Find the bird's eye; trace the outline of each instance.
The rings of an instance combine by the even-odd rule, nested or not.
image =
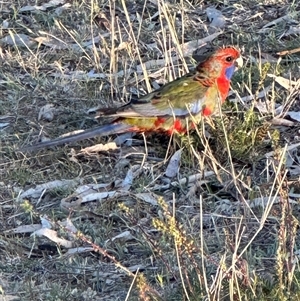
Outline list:
[[[233,57],[231,56],[227,57],[226,58],[227,63],[228,62],[232,62],[233,61]]]

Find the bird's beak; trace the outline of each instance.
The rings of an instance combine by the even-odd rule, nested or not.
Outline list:
[[[237,69],[242,68],[243,64],[243,58],[240,56],[237,60],[236,58],[235,65],[236,69],[239,70]]]

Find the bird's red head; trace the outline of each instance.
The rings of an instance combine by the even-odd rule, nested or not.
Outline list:
[[[203,71],[208,74],[212,78],[218,78],[224,76],[229,82],[235,70],[235,67],[242,65],[242,60],[240,55],[240,51],[234,46],[227,46],[217,50],[203,62],[197,67],[198,71]]]
[[[226,46],[219,49],[214,53],[212,55],[210,58],[211,59],[215,59],[221,62],[226,66],[229,66],[233,64],[240,56],[240,52],[236,47],[232,46]]]

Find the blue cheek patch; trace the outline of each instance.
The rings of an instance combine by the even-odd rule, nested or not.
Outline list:
[[[233,75],[235,70],[235,66],[233,65],[231,66],[227,68],[226,67],[225,74],[226,77],[229,81]]]

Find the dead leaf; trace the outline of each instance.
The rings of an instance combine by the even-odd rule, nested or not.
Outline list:
[[[93,195],[94,197],[94,194],[99,192],[98,190],[102,188],[102,189],[106,190],[107,188],[110,184],[90,184],[88,185],[84,185],[80,186],[76,189],[74,193],[67,197],[62,199],[61,202],[61,207],[68,210],[71,208],[76,208],[80,206],[84,201],[89,201],[85,199],[83,199],[87,196]]]
[[[38,185],[37,184],[35,188],[31,188],[20,194],[19,199],[30,198],[39,198],[44,191],[45,190],[50,190],[59,188],[64,189],[70,189],[78,185],[79,181],[80,180],[56,180],[54,181],[50,181],[50,182]]]
[[[72,44],[69,44],[64,41],[61,40],[56,38],[50,37],[38,36],[40,37],[36,37],[34,40],[40,44],[45,46],[50,47],[53,49],[60,50],[69,49],[67,48],[72,48]]]
[[[142,169],[140,165],[133,165],[128,171],[125,178],[122,182],[120,186],[121,189],[126,191],[129,190],[132,184],[134,179],[142,173]]]
[[[67,230],[67,233],[70,239],[72,239],[76,238],[76,235],[78,231],[77,229],[72,222],[73,221],[69,218],[68,218],[64,221],[59,222],[59,224],[63,227],[64,227],[65,230]]]
[[[298,165],[292,165],[292,166],[288,168],[289,172],[291,176],[299,176],[300,174],[300,166]]]
[[[42,228],[32,233],[31,236],[35,236],[33,235],[40,236],[44,236],[46,237],[57,244],[66,248],[70,248],[73,246],[73,242],[62,238],[60,238],[57,236],[57,232],[53,230],[45,228]]]
[[[53,120],[54,116],[55,109],[53,104],[49,103],[51,104],[47,104],[42,107],[41,108],[38,115],[38,119],[39,121],[43,119],[49,122]]]
[[[286,126],[291,127],[289,126],[294,126],[295,124],[294,122],[283,118],[276,117],[271,120],[272,125],[281,126]]]
[[[199,181],[199,185],[201,185],[207,182],[207,181],[201,179],[205,179],[207,177],[215,175],[216,174],[212,171],[207,171],[205,172],[192,175],[187,178],[185,177],[181,179],[178,181],[173,181],[173,182],[161,185],[156,184],[152,189],[152,191],[159,190],[166,190],[173,186],[173,187],[177,187],[177,186],[189,184],[188,186],[194,185],[194,182]]]
[[[288,113],[287,111],[287,115],[291,117],[292,119],[297,121],[300,122],[300,112],[289,111]]]
[[[293,150],[294,149],[299,147],[300,145],[300,143],[295,143],[297,144],[293,144],[286,147],[286,151],[288,151],[288,152]],[[272,151],[267,153],[264,155],[266,158],[272,157],[274,153],[274,151]]]
[[[261,207],[266,207],[268,203],[272,202],[274,204],[278,204],[280,201],[280,197],[276,196],[278,197],[268,196],[270,197],[261,197],[250,200],[247,200],[248,203],[250,208]],[[290,204],[297,204],[297,201],[293,200],[289,198],[288,200]]]
[[[120,51],[126,49],[128,49],[130,44],[131,44],[131,43],[127,41],[125,41],[121,42],[116,48],[115,51]]]
[[[175,177],[178,173],[179,172],[179,168],[182,151],[182,149],[176,151],[172,157],[171,158],[167,167],[166,172],[165,170],[165,175],[170,178],[171,178]]]
[[[130,231],[125,231],[122,233],[117,235],[112,238],[105,241],[105,245],[106,244],[111,241],[119,240],[123,242],[127,242],[126,241],[134,239],[134,236],[131,235]]]
[[[56,6],[61,5],[65,3],[65,0],[52,0],[39,6],[37,5],[32,5],[34,6],[28,5],[23,7],[19,9],[19,12],[23,12],[34,11],[39,10],[44,11],[48,9]]]
[[[43,228],[46,228],[51,229],[52,227],[52,222],[45,216],[41,216],[41,224]]]
[[[107,200],[113,197],[126,196],[124,195],[130,194],[126,191],[112,191],[108,192],[92,192],[88,194],[84,195],[79,195],[73,194],[68,197],[61,200],[61,207],[65,209],[68,209],[80,206],[82,204],[87,202],[98,201],[102,201]]]
[[[274,75],[275,74],[267,74],[269,77],[274,78],[275,82],[276,82],[286,89],[289,90],[296,86],[300,84],[300,79],[299,79],[296,81],[290,80],[292,79],[287,79],[283,77]]]
[[[152,193],[139,193],[135,194],[135,197],[142,200],[143,201],[152,205],[156,206],[158,205],[157,200],[159,196],[156,195]]]
[[[67,3],[63,5],[56,8],[55,10],[55,14],[58,16],[59,16],[65,11],[71,8],[73,6],[69,3]]]
[[[34,41],[45,46],[50,47],[53,49],[59,50],[70,49],[83,52],[85,47],[89,49],[94,48],[95,44],[99,43],[101,38],[103,38],[108,35],[104,34],[93,37],[89,40],[84,42],[82,42],[79,46],[78,43],[68,43],[56,37],[51,36],[50,37],[48,33],[43,31],[39,31],[40,34],[45,36],[41,36],[34,38]],[[75,74],[77,73],[86,74],[85,72],[81,71],[74,72]],[[73,74],[70,71],[69,74]],[[54,73],[57,77],[56,73]]]
[[[74,71],[68,71],[68,73],[54,72],[48,75],[55,77],[56,78],[68,79],[75,80],[82,80],[86,81],[88,79],[104,79],[108,77],[108,75],[103,73],[94,73],[94,71],[93,70],[87,73],[87,72],[86,72],[78,70]]]
[[[8,29],[9,27],[10,26],[8,21],[7,20],[3,20],[2,25],[2,29]]]
[[[69,250],[64,254],[69,255],[78,254],[87,252],[91,252],[95,249],[93,247],[89,246],[85,247],[79,247],[67,249]]]
[[[298,12],[295,11],[295,12],[285,15],[266,24],[258,31],[259,34],[268,32],[268,31],[272,29],[269,27],[272,27],[281,22],[298,22],[292,18],[297,17]]]
[[[12,123],[14,123],[16,119],[14,116],[6,115],[2,115],[4,116],[0,116],[0,129],[2,129],[6,127]]]
[[[17,234],[26,233],[31,233],[36,231],[42,228],[42,225],[40,224],[33,224],[31,225],[25,225],[19,226],[15,228],[14,228],[3,232],[6,233],[19,233]]]
[[[119,146],[125,143],[125,141],[127,146],[132,146],[132,137],[136,134],[132,132],[128,132],[128,133],[121,134],[117,136],[114,140],[114,143],[118,146]]]
[[[21,300],[20,297],[17,296],[4,294],[3,293],[3,296],[1,292],[0,301],[17,301]]]
[[[202,39],[199,39],[193,40],[179,45],[182,50],[183,54],[184,57],[191,56],[195,50],[196,50],[217,38],[217,37],[223,33],[222,31],[218,31],[218,32],[211,34],[206,37]],[[167,51],[170,52],[171,52],[175,50],[175,48],[172,48]]]
[[[10,31],[9,30],[9,35],[6,36],[0,40],[0,44],[2,44],[12,46],[23,47],[32,48],[36,46],[38,46],[37,45],[36,41],[27,35],[25,34],[15,34]]]
[[[98,144],[81,149],[79,153],[78,154],[82,155],[86,155],[94,153],[102,152],[111,150],[115,150],[119,148],[116,144],[115,142],[110,142],[106,144]]]
[[[296,49],[282,51],[277,53],[277,55],[283,56],[295,53],[300,52],[300,48],[294,48]]]
[[[271,90],[272,86],[271,85],[266,87],[256,95],[252,95],[246,96],[241,98],[242,101],[246,103],[252,100],[256,97],[257,98],[262,98],[266,97],[268,92]]]
[[[225,26],[226,20],[221,11],[220,11],[213,7],[207,7],[205,11],[207,15],[207,17],[210,23],[210,26],[217,28],[224,28]]]
[[[147,266],[139,264],[138,265],[134,265],[134,266],[127,267],[128,270],[134,273],[138,271],[144,270]]]

